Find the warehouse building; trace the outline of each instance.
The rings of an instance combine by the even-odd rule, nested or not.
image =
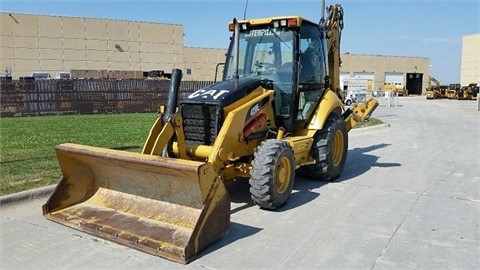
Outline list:
[[[16,78],[34,75],[56,77],[60,77],[64,74],[69,74],[74,77],[97,78],[141,78],[144,71],[158,70],[169,72],[174,68],[183,69],[183,80],[201,80],[210,81],[221,78],[222,68],[220,63],[224,62],[226,49],[199,48],[185,47],[183,43],[183,26],[176,24],[55,16],[34,15],[11,13],[0,13],[0,61],[1,75],[9,75]],[[343,90],[361,89],[375,91],[380,89],[385,84],[401,84],[408,89],[409,94],[423,94],[429,79],[429,58],[412,57],[342,54],[341,82]]]
[[[184,78],[196,80],[214,80],[213,72],[218,62],[222,62],[225,56],[225,49],[192,48],[183,46],[183,25],[143,22],[52,16],[44,16],[8,13],[0,13],[0,52],[0,66],[4,76],[7,72],[14,78],[30,76],[35,72],[39,74],[49,74],[54,78],[59,72],[82,71],[92,71],[78,73],[92,77],[116,76],[143,77],[143,71],[158,70],[169,72],[174,68],[185,70]],[[114,73],[113,71],[123,71]]]
[[[475,34],[471,35],[463,36],[462,43],[461,75],[460,82],[463,87],[472,83],[480,83],[480,34]]]
[[[376,91],[380,90],[384,84],[403,85],[410,95],[419,95],[423,94],[428,83],[429,79],[429,68],[430,62],[429,58],[415,57],[386,56],[380,55],[364,55],[342,54],[341,81],[342,81],[344,90],[366,89],[370,91]]]

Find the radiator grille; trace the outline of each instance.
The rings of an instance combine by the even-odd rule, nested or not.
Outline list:
[[[190,144],[199,145],[199,144],[206,145],[212,145],[216,138],[218,132],[218,128],[219,114],[220,110],[217,106],[211,105],[199,104],[201,105],[193,104],[183,104],[181,111],[183,119],[183,123],[186,142]]]

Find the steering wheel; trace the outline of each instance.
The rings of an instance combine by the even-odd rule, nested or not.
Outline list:
[[[254,65],[258,68],[269,69],[273,68],[273,63],[259,62],[257,61]]]
[[[256,68],[255,72],[257,72],[260,76],[260,74],[264,75],[273,74],[274,71],[276,70],[273,64],[274,63],[259,62],[257,61],[254,65]]]

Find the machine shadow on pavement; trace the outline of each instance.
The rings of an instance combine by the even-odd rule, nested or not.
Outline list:
[[[238,240],[249,237],[261,231],[263,229],[238,223],[230,221],[230,227],[226,234],[208,247],[204,250],[198,254],[198,258],[205,256],[215,251],[233,243]]]
[[[379,156],[373,155],[368,153],[375,150],[385,148],[390,146],[391,144],[382,143],[362,148],[355,148],[348,151],[348,154],[345,167],[343,172],[339,179],[336,180],[336,182],[342,182],[347,181],[363,174],[369,170],[373,167],[382,167],[386,168],[393,167],[398,167],[402,165],[398,163],[382,163],[378,162]]]
[[[391,144],[382,143],[362,148],[356,148],[349,150],[345,168],[341,176],[334,182],[341,182],[351,180],[356,177],[361,175],[373,167],[397,167],[402,165],[398,163],[378,163],[379,157],[368,153],[372,151],[390,146]],[[318,191],[319,188],[333,182],[315,180],[300,176],[296,176],[292,194],[284,206],[273,211],[278,212],[284,212],[299,207],[301,207],[309,202],[314,200],[321,195]],[[230,196],[231,206],[230,215],[234,214],[252,207],[259,207],[253,203],[249,190],[250,186],[248,179],[238,179],[224,184]],[[249,237],[259,232],[264,229],[234,222],[230,222],[230,227],[227,233],[222,237],[213,243],[198,255],[199,258],[205,256],[238,240]],[[258,211],[270,211],[268,210],[258,209]]]
[[[342,182],[350,180],[365,173],[373,167],[397,167],[402,165],[398,163],[379,163],[378,160],[379,157],[368,153],[372,151],[388,147],[392,144],[383,143],[361,148],[356,148],[349,150],[345,167],[342,174],[335,182]],[[296,175],[295,181],[292,194],[285,205],[274,211],[279,212],[283,212],[303,205],[317,198],[321,194],[312,191],[332,182],[315,180]],[[251,207],[257,207],[250,198],[249,185],[248,179],[240,179],[225,184],[230,196],[231,202],[237,203],[242,205],[231,209],[231,214],[238,212]]]
[[[278,209],[271,211],[279,212],[284,212],[303,205],[319,196],[321,194],[311,191],[329,183],[325,181],[319,181],[310,179],[300,176],[296,176],[292,194],[284,206]],[[248,179],[240,179],[226,184],[226,187],[229,192],[231,202],[237,203],[242,205],[231,209],[231,214],[244,210],[251,207],[259,207],[251,200],[249,189],[250,187]],[[259,210],[262,211],[269,211],[271,210]]]
[[[293,191],[289,199],[286,204],[281,208],[276,211],[281,212],[290,210],[295,208],[300,207],[320,196],[320,193],[313,191],[319,188],[329,183],[330,182],[324,181],[320,181],[311,179],[301,176],[297,176],[293,187]]]
[[[225,183],[225,186],[229,194],[231,202],[241,204],[240,206],[231,209],[231,214],[241,211],[248,208],[256,206],[252,200],[250,196],[249,190],[250,186],[247,178],[240,178],[242,179],[237,179],[231,182]]]
[[[311,190],[314,190],[330,182],[312,180],[304,177],[296,176],[293,188],[294,191],[284,206],[278,209],[272,211],[277,212],[284,212],[303,205],[317,198],[320,194]],[[251,207],[257,207],[259,211],[270,211],[261,209],[256,205],[253,202],[250,196],[248,179],[239,179],[225,184],[226,188],[229,193],[231,202],[235,204],[240,204],[240,206],[234,206],[232,203],[232,208],[230,212],[232,214],[242,211]],[[214,251],[243,238],[249,237],[264,229],[233,222],[231,220],[229,230],[226,234],[211,245],[198,255],[199,258],[205,256]]]

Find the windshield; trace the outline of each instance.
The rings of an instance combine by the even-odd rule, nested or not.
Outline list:
[[[250,77],[255,77],[269,79],[275,82],[280,82],[284,80],[292,81],[293,65],[293,45],[294,35],[292,31],[287,28],[264,28],[260,29],[252,29],[245,31],[241,31],[239,35],[239,78]],[[228,55],[228,60],[225,67],[224,80],[233,79],[234,75],[233,53],[233,44],[231,44]]]

